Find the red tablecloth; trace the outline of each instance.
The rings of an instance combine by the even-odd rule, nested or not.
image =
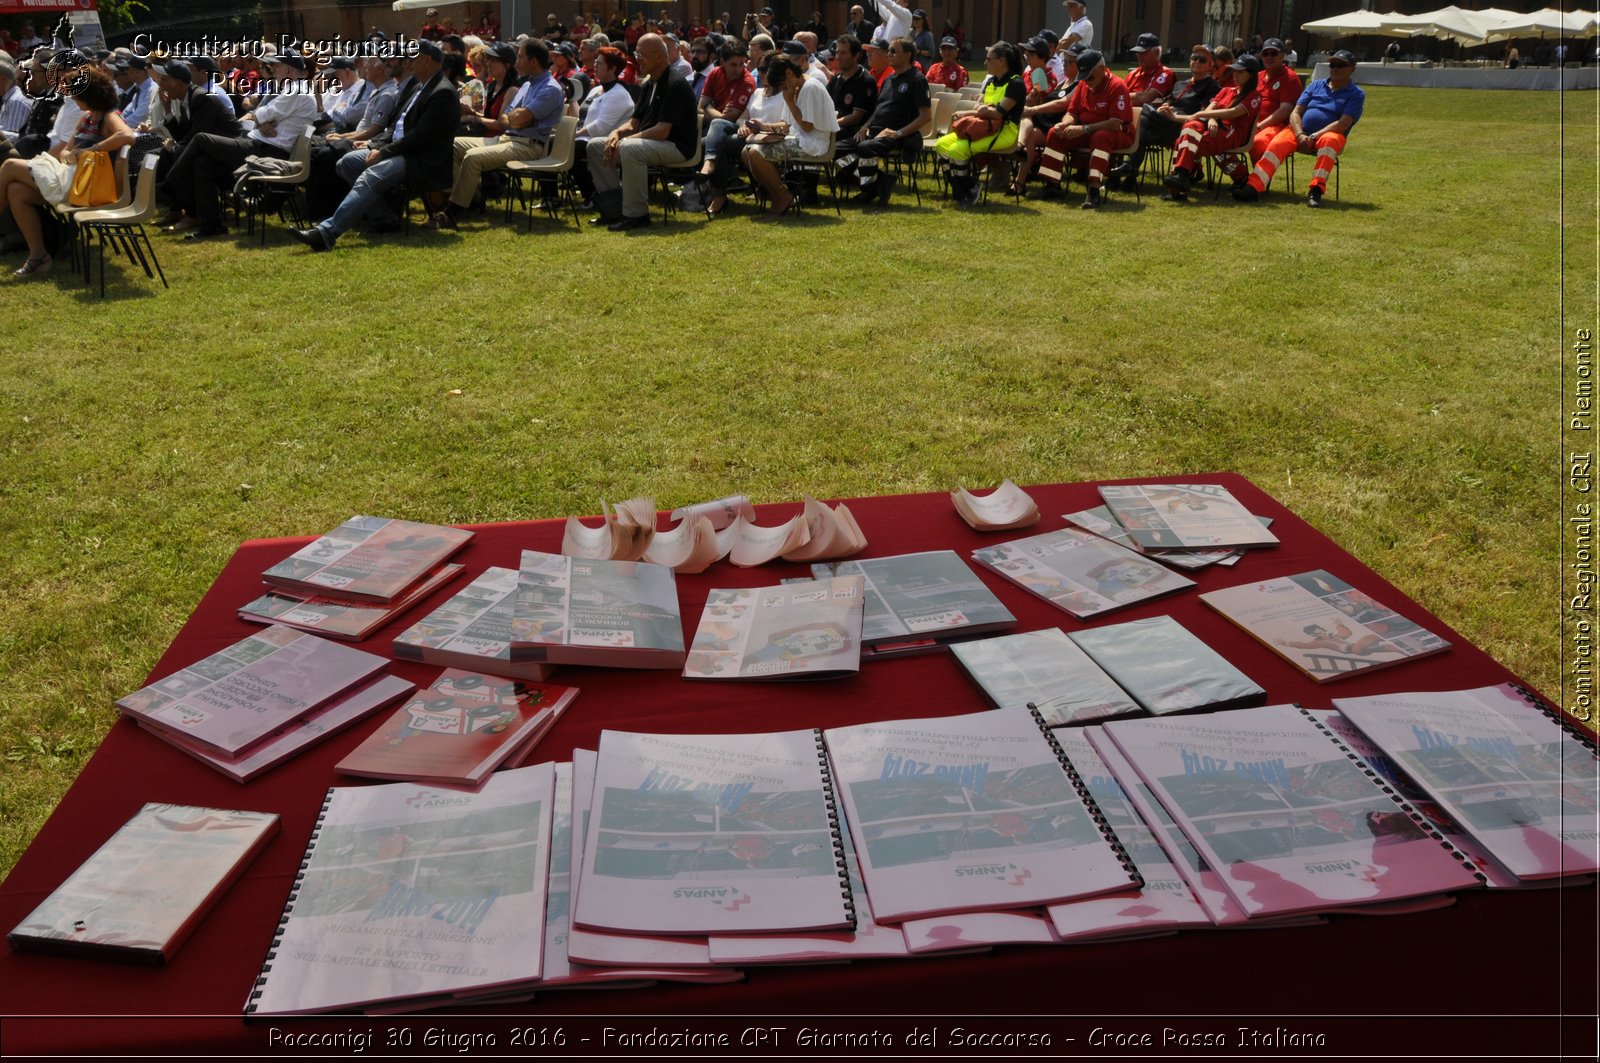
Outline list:
[[[1159,1050],[1162,1028],[1223,1030],[1235,1046],[1238,1027],[1328,1032],[1342,1054],[1594,1051],[1594,1023],[1559,1016],[1595,1014],[1596,890],[1574,888],[1462,896],[1452,909],[1399,917],[1349,917],[1306,929],[1197,932],[1147,941],[1052,948],[1003,948],[986,955],[751,970],[744,984],[546,994],[514,1010],[545,1026],[556,1016],[941,1016],[940,1050],[960,1049],[950,1033],[955,1016],[1054,1016],[1054,1051],[1088,1050],[1092,1029],[1150,1030]],[[360,782],[336,777],[332,766],[375,726],[362,724],[244,786],[234,784],[123,720],[117,723],[0,890],[0,924],[12,928],[144,802],[153,800],[279,812],[283,831],[163,970],[0,951],[5,1052],[261,1052],[271,1032],[237,1017],[264,956],[327,786]],[[936,655],[866,663],[857,676],[822,684],[691,683],[670,673],[563,669],[556,678],[583,690],[573,709],[541,745],[544,757],[564,760],[574,746],[594,747],[601,727],[682,733],[757,731],[975,711],[986,705],[952,658]],[[1200,591],[1324,567],[1454,643],[1444,655],[1320,687],[1203,605],[1194,590],[1111,615],[1100,624],[1166,613],[1176,617],[1268,690],[1270,702],[1326,706],[1332,696],[1479,686],[1513,679],[1509,672],[1248,481],[1231,473],[1182,478],[1224,484],[1256,513],[1273,518],[1282,546],[1194,574]],[[944,493],[849,500],[875,556],[948,547],[967,557],[973,548],[1064,526],[1060,514],[1099,504],[1093,484],[1030,487],[1045,518],[1024,532],[977,534],[960,521]],[[307,540],[248,541],[238,549],[150,676],[157,679],[259,629],[236,618],[235,609],[260,593],[259,573]],[[516,567],[520,549],[560,550],[562,521],[484,525],[462,555],[469,578],[491,565]],[[687,634],[692,634],[710,587],[767,585],[804,570],[781,562],[751,570],[723,564],[678,581]],[[1084,625],[985,570],[982,577],[1018,617],[1017,631]],[[461,579],[361,645],[388,655],[393,637],[465,584]],[[293,1030],[380,1029],[384,1024],[310,1019]],[[394,672],[425,685],[439,670],[397,662]],[[764,523],[788,518],[796,506],[762,507]],[[495,1020],[498,1050],[510,1048],[509,1020]],[[1248,1023],[1203,1021],[1203,1016],[1262,1016]],[[1021,1028],[1019,1019],[992,1020],[987,1029]],[[725,1023],[737,1036],[753,1019]]]

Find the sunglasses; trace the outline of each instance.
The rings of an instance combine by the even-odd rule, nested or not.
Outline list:
[[[1341,61],[1330,61],[1329,66],[1332,68],[1349,68],[1355,65],[1350,63]]]
[[[1283,54],[1281,51],[1275,50],[1263,50],[1260,54],[1263,56],[1279,56]]]

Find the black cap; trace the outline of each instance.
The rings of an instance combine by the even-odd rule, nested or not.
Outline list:
[[[415,49],[413,55],[425,55],[441,63],[443,59],[442,49],[436,41],[422,39],[415,42]]]
[[[489,54],[500,62],[509,67],[515,64],[517,57],[517,50],[515,46],[507,42],[498,42],[490,47]]]
[[[1285,50],[1283,41],[1275,36],[1264,41],[1261,47],[1261,51],[1265,51],[1272,50],[1281,52]]]
[[[1136,44],[1131,50],[1136,53],[1142,53],[1146,51],[1154,49],[1159,51],[1161,44],[1159,37],[1152,33],[1141,33],[1138,38]]]
[[[1342,49],[1332,53],[1329,57],[1330,63],[1336,60],[1344,62],[1352,66],[1356,65],[1356,59],[1353,53],[1348,50]]]
[[[305,72],[307,68],[305,59],[297,52],[290,49],[262,57],[263,62],[273,65],[286,65],[300,72]]]
[[[928,17],[925,10],[920,8],[912,11],[912,18],[920,18],[927,22]]]
[[[1104,62],[1102,53],[1092,49],[1088,49],[1079,54],[1078,58],[1079,78],[1086,80],[1093,71]]]
[[[705,35],[704,39],[710,46],[713,50],[719,50],[726,43],[727,39],[723,34],[714,31]]]
[[[563,41],[557,46],[556,51],[570,59],[576,59],[578,54],[576,46],[567,41]]]
[[[348,70],[353,71],[356,65],[351,57],[343,55],[335,55],[328,60],[325,67],[330,70]]]
[[[1246,54],[1236,58],[1234,62],[1227,69],[1258,73],[1262,71],[1263,67],[1260,61],[1256,56]]]
[[[1058,46],[1060,39],[1060,34],[1049,28],[1045,28],[1040,31],[1037,36],[1049,42],[1052,47]]]
[[[1051,51],[1048,42],[1038,36],[1028,41],[1024,46],[1024,51],[1030,54],[1036,55],[1042,58],[1049,58]]]
[[[159,68],[159,72],[170,78],[188,84],[192,84],[194,79],[192,69],[189,63],[179,60],[174,60]]]
[[[764,16],[771,17],[775,15],[773,8],[769,7],[763,7],[759,13]]]
[[[1072,44],[1067,50],[1073,57],[1081,57],[1083,53],[1089,50],[1088,46],[1080,41]]]
[[[792,39],[784,42],[781,46],[781,52],[786,55],[797,57],[808,57],[809,53],[804,44],[800,42]]]
[[[957,40],[952,36],[945,36],[940,40],[939,45],[940,49],[947,48],[959,48]]]
[[[212,74],[221,73],[215,59],[208,55],[201,54],[190,57],[185,61],[190,67]]]

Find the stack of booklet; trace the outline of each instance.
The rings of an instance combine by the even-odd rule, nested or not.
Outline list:
[[[368,714],[391,705],[414,690],[414,684],[379,673],[388,665],[387,659],[276,624],[119,700],[116,707],[146,730],[241,783]]]
[[[357,515],[262,573],[270,591],[239,609],[240,619],[260,623],[277,623],[341,639],[359,641],[459,575],[463,566],[442,563],[470,540],[473,532],[446,526]]]
[[[519,571],[502,567],[489,567],[464,589],[395,639],[394,654],[399,659],[533,680],[548,679],[552,666],[541,663],[541,656],[534,648],[513,648],[512,633],[516,614]]]
[[[501,765],[514,767],[525,761],[539,741],[557,723],[578,692],[575,688],[503,678],[449,668],[429,688],[413,697],[336,766],[344,774],[476,787]]]
[[[863,577],[865,599],[861,638],[864,655],[885,656],[935,652],[951,642],[1014,625],[1015,618],[954,551],[942,550],[866,559],[814,564],[811,569],[816,578],[855,575]]]
[[[673,568],[641,561],[586,559],[526,550],[522,551],[510,638],[510,653],[553,664],[593,665],[626,668],[679,668],[685,657],[681,615]]]

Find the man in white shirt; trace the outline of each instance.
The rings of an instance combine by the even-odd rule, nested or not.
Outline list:
[[[1087,49],[1093,47],[1094,28],[1087,16],[1086,4],[1081,0],[1065,0],[1065,6],[1068,14],[1069,24],[1066,34],[1060,42],[1060,48],[1064,49],[1080,43]]]
[[[222,221],[222,194],[233,185],[233,173],[250,154],[285,159],[297,138],[313,124],[318,113],[317,101],[307,82],[307,66],[303,57],[289,50],[270,57],[274,93],[240,120],[248,134],[235,138],[205,133],[191,139],[163,183],[164,190],[190,217],[179,225],[189,241],[225,235],[227,230]]]
[[[349,133],[357,129],[364,112],[370,87],[357,70],[356,61],[349,56],[335,55],[328,60],[324,73],[334,85],[321,96],[322,112],[331,124],[330,133]]]
[[[873,38],[887,43],[910,34],[911,18],[911,10],[894,0],[874,0],[876,10],[882,22],[873,30]]]

